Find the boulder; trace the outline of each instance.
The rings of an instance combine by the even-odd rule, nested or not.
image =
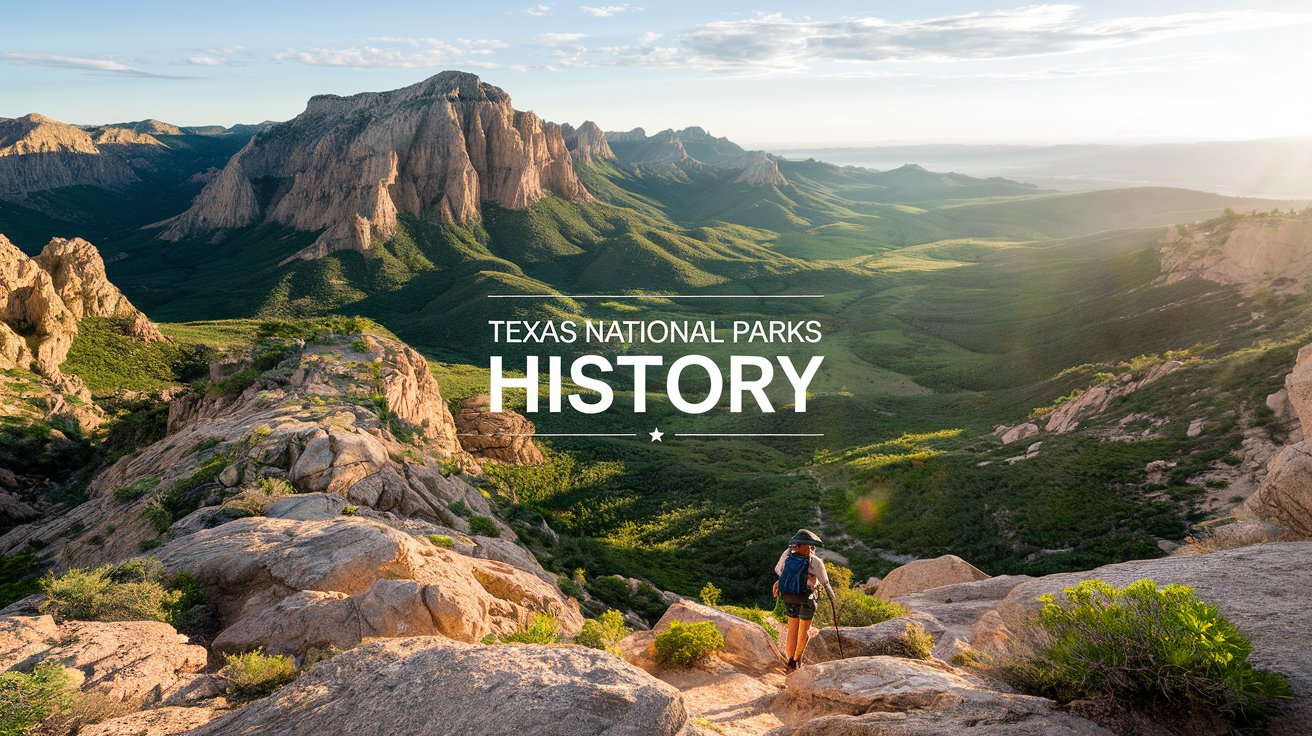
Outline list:
[[[1092,722],[1055,712],[1053,703],[1045,699],[990,690],[982,681],[941,663],[877,656],[853,658],[804,667],[788,676],[786,690],[775,699],[774,711],[786,725],[769,733],[775,736],[849,734],[951,734],[962,733],[1031,735],[1062,734],[1085,736],[1111,736]]]
[[[886,600],[927,590],[941,586],[987,579],[988,575],[955,555],[945,555],[934,559],[913,561],[894,569],[882,581],[876,591],[877,596]]]
[[[192,644],[167,623],[149,621],[102,622],[70,621],[57,625],[50,616],[28,617],[11,616],[0,619],[0,669],[26,669],[48,660],[80,671],[84,677],[80,690],[100,694],[113,701],[140,704],[158,703],[193,680],[207,664],[207,652],[203,647]]]
[[[1282,449],[1270,462],[1265,479],[1258,491],[1248,498],[1243,507],[1248,515],[1274,523],[1300,538],[1312,538],[1312,447],[1306,442],[1300,442]]]
[[[1305,724],[1312,723],[1312,654],[1303,642],[1307,631],[1312,630],[1312,612],[1303,593],[1312,583],[1307,561],[1312,558],[1312,541],[1270,543],[1192,556],[1171,557],[1112,564],[1084,572],[1053,575],[1038,578],[1015,587],[996,611],[1004,628],[994,632],[1007,637],[1021,630],[1041,606],[1036,600],[1041,594],[1056,593],[1085,579],[1098,579],[1120,588],[1139,579],[1154,579],[1158,585],[1177,583],[1194,587],[1200,599],[1214,606],[1253,642],[1252,663],[1281,673],[1289,679],[1295,698],[1281,705],[1269,728],[1273,736],[1306,734]]]
[[[798,726],[785,726],[767,732],[766,736],[1081,736],[1114,736],[1111,732],[1090,721],[1056,711],[1051,704],[1019,696],[999,694],[994,699],[941,704],[931,708],[906,711],[877,711],[854,716],[844,715],[824,716],[807,721]]]
[[[169,706],[132,713],[80,728],[77,736],[169,736],[186,732],[205,724],[217,717],[220,712],[207,707],[189,707]]]
[[[455,420],[460,443],[463,449],[479,461],[490,461],[513,465],[532,465],[544,462],[544,458],[528,435],[535,431],[534,424],[521,415],[509,410],[493,413],[489,411],[489,400],[486,394],[465,399]]]
[[[336,733],[422,734],[435,732],[481,736],[489,734],[660,736],[688,733],[688,717],[681,696],[674,688],[609,654],[585,648],[514,645],[466,647],[435,636],[372,642],[326,660],[271,696],[223,716],[191,732],[193,736],[306,736]]]
[[[225,627],[213,644],[219,650],[236,651],[263,646],[269,651],[302,654],[312,648],[352,646],[365,638],[440,634],[461,641],[479,641],[489,633],[510,634],[527,625],[539,611],[556,617],[563,631],[572,636],[583,624],[575,603],[566,600],[558,590],[535,575],[503,563],[472,558],[433,545],[371,519],[347,516],[304,521],[258,517],[238,520],[169,543],[154,553],[171,570],[188,570],[200,578]]]
[[[1007,430],[1003,433],[1002,438],[1003,444],[1011,444],[1015,442],[1023,440],[1038,434],[1040,430],[1037,424],[1031,423],[1023,423]]]
[[[658,668],[654,660],[654,637],[670,629],[670,624],[675,621],[689,623],[709,621],[715,624],[725,640],[724,648],[714,656],[737,670],[752,675],[761,675],[782,670],[783,657],[768,633],[759,625],[734,615],[683,598],[670,606],[651,631],[634,633],[621,642],[620,647],[629,661],[655,672]]]
[[[945,627],[931,616],[923,613],[913,613],[874,625],[861,627],[842,627],[840,631],[828,626],[819,630],[825,645],[823,651],[833,657],[840,652],[846,657],[890,656],[920,659],[910,646],[909,637],[917,627],[937,639],[942,635]],[[841,638],[841,651],[839,646]]]

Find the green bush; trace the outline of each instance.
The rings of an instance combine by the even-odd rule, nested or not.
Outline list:
[[[933,637],[920,624],[911,623],[906,628],[902,636],[895,640],[888,654],[911,659],[926,660],[930,658],[934,644]]]
[[[559,576],[557,581],[560,591],[567,596],[582,600],[584,594],[584,590],[577,582],[570,578],[563,576]]]
[[[473,516],[469,518],[470,532],[475,535],[491,537],[499,537],[500,531],[494,520],[486,516]]]
[[[656,636],[654,641],[657,661],[663,664],[679,666],[690,666],[707,658],[710,654],[723,648],[724,638],[713,622],[707,621],[688,623],[673,620],[668,630]]]
[[[537,613],[528,626],[515,633],[507,635],[490,635],[483,641],[487,643],[510,644],[538,644],[547,645],[560,643],[563,639],[556,619],[548,614]]]
[[[703,604],[712,607],[716,607],[718,603],[722,591],[711,582],[707,582],[701,589],[699,593],[699,598]]]
[[[1188,701],[1231,718],[1263,712],[1271,699],[1291,697],[1289,685],[1281,675],[1256,668],[1247,660],[1252,650],[1249,640],[1211,606],[1199,600],[1191,587],[1171,584],[1159,589],[1149,578],[1118,589],[1101,581],[1087,580],[1064,590],[1061,597],[1046,595],[1038,599],[1044,604],[1035,622],[1033,654],[1008,669],[1021,686],[1064,700],[1101,697],[1132,704]]]
[[[266,655],[261,649],[245,653],[225,655],[226,664],[219,674],[226,679],[229,693],[239,700],[249,700],[269,695],[283,685],[295,679],[298,674],[293,659],[287,655]]]
[[[169,577],[158,560],[147,558],[127,561],[116,566],[107,565],[97,568],[73,568],[58,576],[48,572],[39,582],[41,591],[48,598],[39,605],[42,611],[51,612],[64,619],[99,621],[155,620],[169,623],[180,629],[187,628],[188,617],[194,608],[204,604],[198,579],[186,572]]]
[[[139,499],[156,488],[159,483],[159,477],[155,475],[146,475],[125,486],[116,487],[113,492],[113,496],[116,501],[124,503]]]
[[[839,624],[843,626],[859,627],[873,625],[905,615],[909,612],[905,607],[897,603],[881,599],[858,590],[848,589],[837,592],[835,603],[838,610]],[[813,625],[822,627],[834,625],[830,602],[820,599]]]
[[[39,581],[39,574],[43,564],[37,556],[34,548],[28,546],[14,554],[0,558],[0,607],[6,606],[40,590]]]
[[[69,673],[62,667],[52,664],[40,664],[31,673],[7,672],[0,674],[0,736],[24,736],[32,731],[40,723],[69,709],[71,697],[69,690],[71,679]]]
[[[454,514],[458,516],[468,518],[473,514],[471,510],[464,500],[458,500],[448,505],[448,509]]]
[[[434,534],[428,536],[429,541],[435,546],[443,548],[450,548],[454,547],[455,542],[453,538],[447,535],[440,535]]]
[[[622,613],[611,608],[595,619],[587,619],[580,631],[574,638],[574,643],[586,647],[608,651],[618,655],[617,643],[630,633],[630,629],[626,626]]]

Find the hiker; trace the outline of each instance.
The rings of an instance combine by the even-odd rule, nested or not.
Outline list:
[[[815,533],[802,528],[790,539],[788,548],[781,556],[775,568],[778,579],[774,586],[774,594],[784,600],[787,618],[786,655],[788,659],[787,668],[790,672],[798,668],[808,641],[809,628],[817,608],[816,594],[818,585],[823,587],[832,600],[833,592],[823,561],[814,552],[815,548],[822,546],[823,542]]]

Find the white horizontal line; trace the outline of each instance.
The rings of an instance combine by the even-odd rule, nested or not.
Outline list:
[[[493,436],[526,437],[624,437],[637,436],[637,433],[530,433],[528,434],[502,434]]]
[[[775,295],[684,295],[662,294],[533,294],[526,295],[519,294],[490,294],[487,298],[543,298],[564,299],[593,298],[620,299],[783,299],[787,298],[810,299],[825,298],[823,294]]]
[[[689,437],[823,437],[824,433],[673,433],[674,436]]]

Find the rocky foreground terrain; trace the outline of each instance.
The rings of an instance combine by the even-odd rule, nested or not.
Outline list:
[[[580,605],[523,545],[478,485],[483,464],[540,462],[532,442],[497,440],[508,429],[532,431],[522,416],[490,413],[475,400],[453,414],[420,354],[385,334],[357,332],[265,343],[213,363],[204,386],[171,397],[165,436],[124,455],[88,478],[85,501],[59,514],[32,512],[0,538],[0,554],[34,553],[57,572],[150,556],[170,574],[188,573],[203,594],[210,623],[191,639],[162,621],[85,621],[44,611],[42,595],[29,596],[0,611],[0,670],[28,672],[43,662],[76,671],[70,687],[104,705],[104,714],[78,732],[97,735],[394,733],[675,734],[1059,734],[1089,736],[1110,733],[1105,712],[1018,693],[969,663],[978,655],[1004,657],[1023,636],[1041,596],[1091,577],[1120,585],[1144,578],[1192,586],[1252,639],[1256,664],[1286,674],[1296,695],[1271,719],[1270,734],[1303,734],[1312,718],[1312,659],[1301,639],[1312,623],[1307,600],[1311,541],[1312,484],[1302,433],[1276,456],[1261,488],[1190,555],[1121,563],[1071,575],[990,577],[954,556],[908,563],[871,588],[871,594],[900,602],[910,613],[874,626],[816,631],[803,668],[787,675],[774,637],[760,624],[677,596],[651,631],[636,630],[607,651],[582,647],[482,643],[518,633],[547,614],[567,640],[585,625]],[[83,319],[96,314],[132,320],[137,340],[164,339],[107,281],[95,249],[77,240],[52,242],[36,260],[4,249],[6,364],[56,394],[61,360]],[[302,667],[298,678],[263,698],[236,699],[220,671],[223,655],[254,651],[292,656]],[[725,638],[724,648],[697,667],[659,665],[653,639],[674,622],[712,622]],[[1312,419],[1312,349],[1307,348],[1286,382],[1287,398],[1306,430]],[[934,637],[929,658],[910,657],[904,642],[913,625]],[[1119,732],[1173,733],[1167,720],[1120,724]],[[24,479],[0,476],[9,496]],[[1225,733],[1204,723],[1194,733]]]

